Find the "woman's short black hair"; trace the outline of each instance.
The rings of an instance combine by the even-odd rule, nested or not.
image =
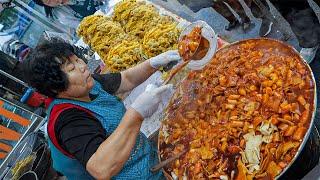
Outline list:
[[[44,10],[47,17],[53,17],[53,13],[52,10],[53,12],[53,7],[48,6],[44,4],[42,0],[33,0],[35,3],[39,5],[44,7]]]
[[[59,92],[66,90],[68,86],[68,82],[67,75],[61,69],[62,64],[69,60],[69,56],[75,55],[73,46],[61,39],[54,38],[49,41],[45,41],[45,42],[39,45],[33,50],[32,50],[24,61],[23,64],[24,73],[29,84],[38,91],[43,94],[50,97],[56,97]]]

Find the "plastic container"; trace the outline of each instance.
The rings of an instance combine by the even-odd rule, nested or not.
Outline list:
[[[180,41],[184,35],[188,34],[192,31],[194,27],[202,27],[202,30],[201,35],[209,41],[210,45],[209,49],[206,55],[200,60],[192,60],[188,63],[187,67],[192,70],[199,70],[201,69],[211,60],[215,53],[217,49],[217,36],[214,31],[206,22],[200,20],[192,23],[186,27],[185,28],[182,32],[179,38]]]

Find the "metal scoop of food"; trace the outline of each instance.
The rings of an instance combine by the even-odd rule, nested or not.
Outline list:
[[[188,151],[189,150],[185,149],[183,151],[175,155],[174,155],[166,160],[161,162],[160,163],[156,165],[151,168],[150,169],[151,172],[155,172],[159,171],[159,170],[172,162],[177,159]]]
[[[178,46],[178,51],[181,57],[182,57],[183,63],[180,64],[170,72],[169,77],[165,80],[163,84],[167,84],[176,74],[188,64],[191,60],[196,60],[194,61],[200,60],[206,55],[209,49],[209,41],[201,35],[201,27],[196,27],[188,34],[183,36],[181,40],[179,41]]]
[[[202,59],[207,53],[209,49],[209,41],[205,38],[202,36],[201,37],[200,44],[198,46],[196,50],[192,56],[191,59],[197,61]]]
[[[193,57],[198,51],[202,38],[203,38],[201,34],[202,32],[202,28],[199,26],[197,26],[193,28],[190,33],[183,35],[180,39],[178,43],[178,51],[183,61],[190,61]]]
[[[166,79],[163,84],[167,84],[179,71],[189,64],[204,64],[210,60],[213,56],[216,50],[217,42],[217,37],[211,27],[206,23],[202,21],[196,21],[185,28],[181,33],[179,38],[178,49],[179,53],[182,58],[183,62],[173,69],[171,71],[169,75]],[[198,65],[197,69],[202,68]]]

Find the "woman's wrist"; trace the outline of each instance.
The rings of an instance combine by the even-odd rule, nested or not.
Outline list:
[[[133,108],[131,108],[131,107],[127,109],[126,115],[132,118],[133,119],[138,120],[136,121],[142,122],[144,119],[142,115],[137,111]]]

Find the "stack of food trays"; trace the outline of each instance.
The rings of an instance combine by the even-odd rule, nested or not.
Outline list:
[[[181,30],[176,20],[170,16],[160,15],[159,10],[152,4],[144,2],[146,1],[127,0],[123,0],[114,7],[114,11],[111,17],[104,15],[92,15],[84,18],[77,29],[77,33],[83,40],[87,44],[95,51],[96,51],[106,65],[106,70],[112,72],[119,72],[135,65],[140,62],[169,50],[177,49],[177,43]]]
[[[287,170],[299,154],[308,138],[315,114],[316,102],[316,90],[314,78],[310,68],[296,51],[291,47],[279,41],[267,39],[250,39],[231,44],[217,51],[212,60],[202,70],[190,72],[187,76],[179,85],[166,110],[160,131],[158,144],[160,161],[165,160],[187,149],[187,152],[174,162],[163,169],[167,179],[257,179],[261,178],[273,179],[278,177]]]

